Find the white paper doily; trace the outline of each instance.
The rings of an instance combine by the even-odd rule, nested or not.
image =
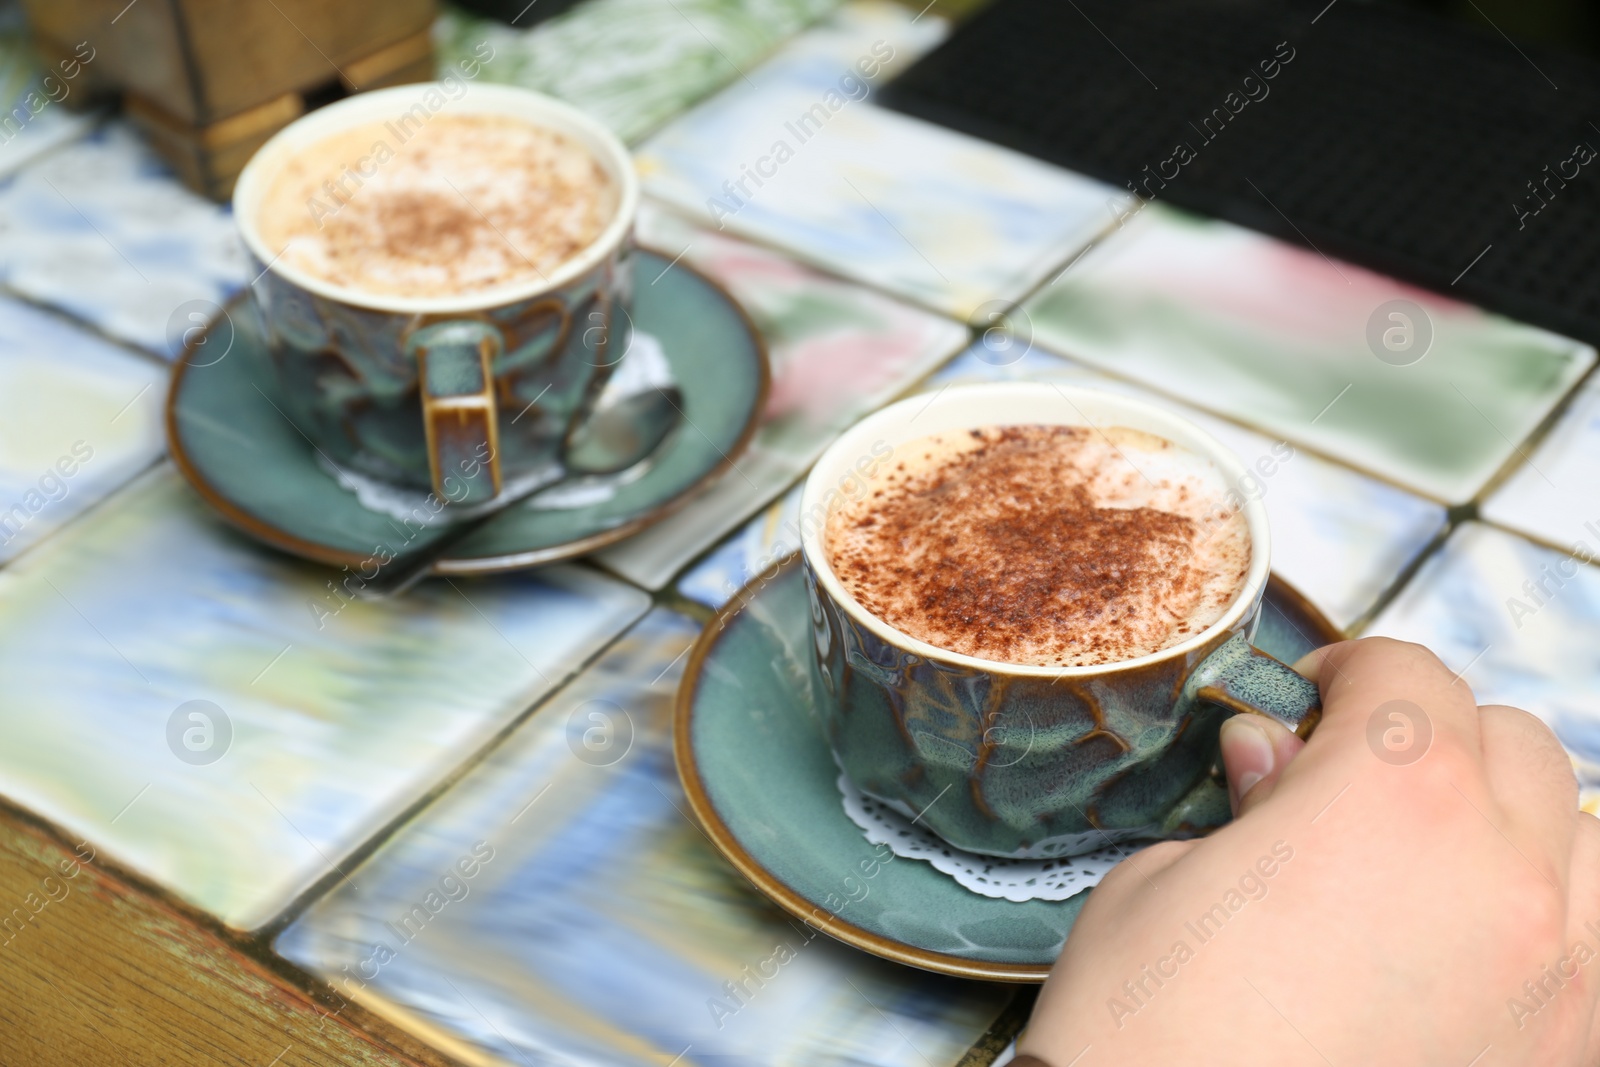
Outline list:
[[[846,814],[864,833],[869,843],[887,845],[897,857],[925,861],[969,890],[987,897],[1020,902],[1037,899],[1060,902],[1096,885],[1121,860],[1145,847],[1145,843],[1128,843],[1072,857],[1041,859],[1010,859],[980,855],[955,848],[893,808],[861,792],[842,772],[837,780]]]

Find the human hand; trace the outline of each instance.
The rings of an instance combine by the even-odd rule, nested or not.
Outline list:
[[[1321,688],[1325,714],[1308,744],[1262,716],[1236,716],[1224,726],[1222,748],[1238,819],[1202,840],[1156,844],[1121,862],[1091,894],[1043,991],[1019,1049],[1054,1067],[1116,1065],[1395,1065],[1399,1067],[1492,1067],[1503,1064],[1592,1065],[1600,1062],[1600,820],[1579,811],[1571,763],[1550,731],[1531,714],[1504,706],[1477,706],[1467,685],[1421,646],[1376,638],[1328,646],[1296,665]]]

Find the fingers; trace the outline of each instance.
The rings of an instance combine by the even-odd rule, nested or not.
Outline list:
[[[1502,705],[1486,705],[1480,709],[1483,762],[1490,790],[1504,812],[1527,837],[1538,843],[1564,874],[1576,830],[1578,809],[1578,787],[1571,761],[1551,730],[1539,719],[1526,711]]]
[[[1270,796],[1283,770],[1305,744],[1283,725],[1263,715],[1238,714],[1224,721],[1220,735],[1221,752],[1228,780],[1230,801],[1235,817],[1241,816]]]
[[[1571,852],[1571,864],[1569,875],[1570,898],[1575,902],[1572,918],[1575,927],[1584,927],[1591,922],[1600,928],[1600,819],[1580,811],[1576,817]],[[1600,995],[1600,983],[1594,987]]]
[[[1571,864],[1568,876],[1569,900],[1573,902],[1569,918],[1570,942],[1592,944],[1595,928],[1600,927],[1600,819],[1581,811],[1577,816],[1571,853]],[[1600,1002],[1600,983],[1588,983],[1586,987],[1591,1011],[1585,1054],[1578,1062],[1591,1064],[1600,1063]]]
[[[1303,656],[1292,665],[1292,669],[1312,682],[1318,682],[1323,661],[1327,653],[1332,649],[1348,642],[1342,642],[1331,645],[1323,646],[1310,652]]]
[[[1317,680],[1323,701],[1323,716],[1312,738],[1307,755],[1315,764],[1327,755],[1349,756],[1368,749],[1385,763],[1401,766],[1425,755],[1431,744],[1449,742],[1475,758],[1480,748],[1480,716],[1470,688],[1425,647],[1386,638],[1367,638],[1324,647],[1296,664],[1296,669]]]

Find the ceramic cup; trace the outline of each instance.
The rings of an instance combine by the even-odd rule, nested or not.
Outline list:
[[[1290,668],[1250,646],[1269,574],[1269,537],[1266,512],[1237,458],[1199,428],[1157,406],[1107,393],[1039,384],[1017,383],[948,388],[933,398],[915,397],[884,408],[847,431],[817,462],[802,491],[802,550],[812,613],[815,664],[823,725],[837,762],[857,786],[965,851],[1008,857],[1072,856],[1121,840],[1194,836],[1229,818],[1226,792],[1213,775],[1221,720],[1236,711],[1269,714],[1306,736],[1321,714],[1317,688]],[[864,493],[863,477],[892,459],[894,449],[923,436],[990,425],[1122,426],[1153,433],[1211,461],[1230,488],[1226,506],[1243,509],[1253,553],[1243,589],[1211,627],[1158,653],[1104,665],[1055,668],[997,662],[946,651],[902,633],[865,610],[843,587],[828,563],[825,518],[841,501]]]
[[[431,489],[449,503],[483,502],[523,479],[540,478],[557,461],[629,343],[630,240],[640,192],[627,150],[608,130],[568,105],[528,90],[458,82],[410,84],[352,96],[298,119],[265,143],[242,171],[233,198],[234,216],[258,276],[252,285],[279,384],[278,405],[331,462],[388,483]],[[255,220],[268,184],[288,157],[340,130],[384,122],[391,153],[435,114],[506,114],[564,133],[589,151],[617,185],[618,212],[594,243],[540,279],[477,293],[418,298],[376,295],[322,281],[283,261],[262,239]],[[349,162],[355,172],[381,165],[371,156]],[[343,188],[361,195],[350,178]]]

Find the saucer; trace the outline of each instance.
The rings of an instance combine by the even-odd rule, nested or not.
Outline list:
[[[958,977],[1017,982],[1043,982],[1090,890],[1061,901],[1012,902],[971,892],[923,861],[886,856],[845,813],[836,781],[839,773],[807,695],[811,690],[811,613],[800,558],[794,554],[768,580],[756,579],[717,613],[695,646],[677,697],[675,759],[691,808],[717,847],[756,887],[789,912],[846,943],[891,960]],[[1266,591],[1256,645],[1290,664],[1316,647],[1344,636],[1297,592],[1274,575]]]
[[[655,338],[683,395],[684,422],[647,463],[612,480],[601,480],[584,496],[549,505],[538,496],[513,506],[456,546],[433,569],[438,574],[487,573],[541,564],[586,554],[631,535],[661,519],[735,462],[754,434],[768,392],[769,373],[764,344],[740,306],[715,282],[680,262],[640,248],[633,257],[637,280],[631,316],[636,329]],[[391,515],[367,506],[320,462],[313,447],[275,406],[276,388],[259,319],[247,295],[208,328],[231,322],[233,336],[224,356],[208,363],[185,356],[175,368],[167,405],[168,448],[180,471],[207,502],[236,527],[275,548],[327,564],[361,567],[377,545],[393,541],[397,527]]]

